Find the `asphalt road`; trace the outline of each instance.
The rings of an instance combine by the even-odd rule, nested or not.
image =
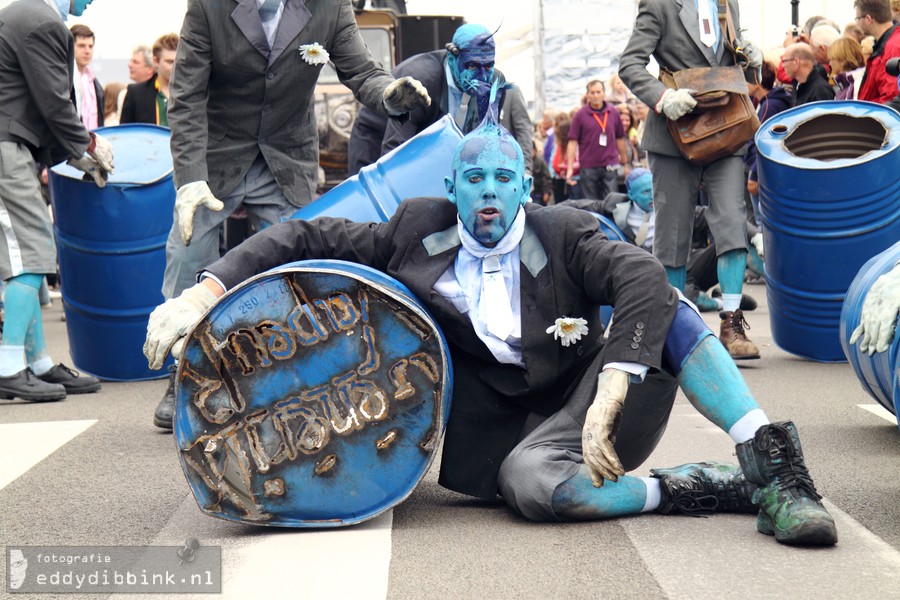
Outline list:
[[[838,525],[840,541],[833,549],[800,549],[783,546],[756,532],[752,515],[721,515],[699,518],[647,515],[596,523],[540,524],[525,522],[502,505],[478,501],[444,490],[436,484],[436,464],[408,500],[380,517],[356,527],[321,531],[272,529],[222,521],[200,513],[181,471],[173,438],[151,426],[151,414],[165,387],[165,380],[107,384],[97,393],[48,404],[0,402],[0,538],[4,546],[183,546],[189,537],[222,549],[222,598],[499,598],[615,598],[704,599],[745,598],[900,598],[900,432],[892,416],[876,409],[847,364],[821,364],[790,356],[772,343],[763,286],[748,287],[762,305],[748,316],[751,338],[761,347],[762,359],[741,365],[741,371],[771,419],[792,419],[798,424],[809,467]],[[663,442],[641,470],[707,459],[736,461],[729,438],[702,418],[680,396]],[[71,363],[59,299],[44,314],[46,332],[53,357]],[[71,596],[8,594],[12,598],[47,598]],[[79,594],[78,598],[120,598],[128,596]],[[6,593],[7,573],[4,565],[1,595]],[[707,321],[717,330],[717,317],[707,314]],[[165,593],[157,597],[188,597]]]

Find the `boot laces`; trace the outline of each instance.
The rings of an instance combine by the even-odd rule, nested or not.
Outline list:
[[[778,435],[766,436],[762,441],[761,450],[767,451],[772,461],[773,468],[772,474],[778,488],[783,491],[794,490],[805,493],[817,500],[823,498],[818,492],[801,456],[791,448],[788,439],[790,434],[785,428],[777,427]]]
[[[744,311],[738,310],[733,312],[732,316],[728,321],[727,325],[736,335],[741,336],[745,335],[744,331],[750,329],[750,326],[744,317],[743,312]]]
[[[750,501],[750,495],[746,494],[743,482],[733,478],[729,481],[711,484],[698,477],[692,477],[693,481],[698,485],[700,489],[692,489],[682,490],[671,500],[683,513],[692,516],[701,516],[715,512],[720,506],[725,510],[734,509]]]

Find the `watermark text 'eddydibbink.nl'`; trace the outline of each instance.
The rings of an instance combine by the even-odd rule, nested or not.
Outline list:
[[[221,546],[202,546],[196,539],[190,538],[181,546],[7,546],[7,593],[51,593],[62,594],[87,593],[221,593]]]

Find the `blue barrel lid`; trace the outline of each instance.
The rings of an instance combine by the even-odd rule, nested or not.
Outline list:
[[[778,164],[785,164],[794,168],[812,170],[832,170],[876,160],[900,146],[900,114],[888,107],[871,102],[854,100],[842,101],[831,100],[810,103],[795,107],[778,114],[764,122],[754,137],[759,155]],[[876,142],[873,132],[863,132],[853,127],[855,140],[862,147],[872,148],[858,157],[821,159],[799,156],[789,149],[791,137],[801,126],[820,117],[839,118],[874,119],[884,127],[884,137]],[[839,136],[820,132],[818,140],[814,139],[816,134],[809,135],[809,143],[818,144],[822,147],[847,147],[851,141],[848,137],[850,131],[844,129]]]
[[[112,143],[114,155],[114,172],[109,179],[109,184],[150,184],[161,180],[173,173],[173,163],[170,147],[170,132],[169,128],[148,124],[128,124],[112,127],[101,127],[94,131]],[[64,162],[52,167],[55,174],[81,180],[85,174]]]

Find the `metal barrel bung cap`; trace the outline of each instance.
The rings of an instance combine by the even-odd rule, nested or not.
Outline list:
[[[294,262],[251,278],[222,296],[187,338],[177,372],[175,434],[182,466],[201,511],[224,519],[262,525],[293,527],[336,527],[366,521],[406,499],[431,465],[448,417],[452,390],[452,368],[446,343],[437,324],[407,288],[389,276],[362,265],[330,260]]]

